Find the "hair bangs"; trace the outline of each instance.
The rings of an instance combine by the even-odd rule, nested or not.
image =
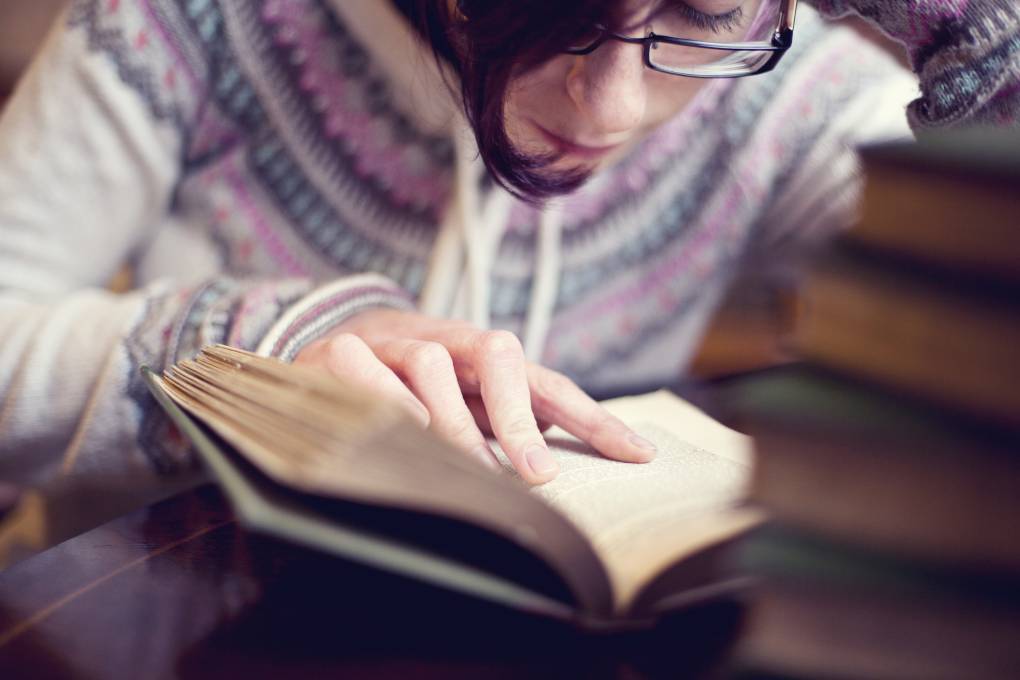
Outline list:
[[[575,190],[587,179],[589,173],[581,169],[555,172],[548,168],[558,157],[528,155],[515,148],[507,133],[505,113],[507,96],[513,78],[540,66],[590,35],[594,25],[617,27],[623,23],[621,0],[417,0],[393,0],[418,29],[437,57],[449,63],[460,78],[459,88],[466,117],[473,130],[483,162],[498,183],[523,200],[534,203]]]

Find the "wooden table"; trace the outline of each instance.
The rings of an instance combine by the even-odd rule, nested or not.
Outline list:
[[[13,678],[316,677],[330,676],[387,678],[566,677],[624,678],[705,676],[714,674],[738,628],[741,611],[736,603],[719,603],[672,617],[650,633],[609,637],[584,634],[569,627],[503,609],[250,534],[239,527],[218,490],[209,485],[121,518],[0,572],[0,678]]]

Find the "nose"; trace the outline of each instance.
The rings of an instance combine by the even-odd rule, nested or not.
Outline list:
[[[566,88],[572,101],[596,133],[607,134],[627,132],[639,126],[645,115],[647,94],[644,79],[644,69],[639,46],[612,41],[604,44],[596,51],[588,55],[576,57],[567,77]]]

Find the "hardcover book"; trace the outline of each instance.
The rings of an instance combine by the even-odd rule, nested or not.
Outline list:
[[[667,391],[603,402],[609,410],[659,447],[658,457],[645,465],[606,460],[576,439],[555,428],[545,435],[562,468],[556,479],[533,489],[520,480],[494,444],[505,465],[503,474],[495,474],[412,421],[400,407],[352,389],[331,375],[217,345],[161,374],[142,369],[154,396],[193,444],[231,500],[240,521],[250,529],[407,577],[516,608],[597,628],[646,625],[668,611],[730,594],[746,585],[746,579],[719,566],[727,544],[760,521],[760,512],[741,506],[750,470],[750,439],[718,423]]]

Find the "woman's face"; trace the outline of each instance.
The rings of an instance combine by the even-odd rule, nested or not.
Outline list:
[[[657,72],[643,66],[643,46],[610,40],[586,56],[564,54],[511,82],[506,109],[507,130],[516,148],[530,155],[560,154],[560,158],[550,167],[555,171],[580,167],[593,172],[617,160],[643,138],[685,107],[708,81]],[[649,32],[723,42],[742,40],[762,0],[689,0],[685,3],[643,0],[622,0],[627,4],[628,36],[645,36]]]

